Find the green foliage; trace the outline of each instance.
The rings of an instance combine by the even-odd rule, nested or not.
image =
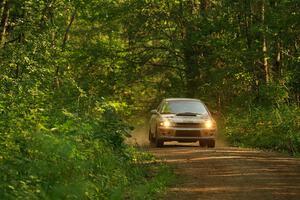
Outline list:
[[[288,101],[289,97],[288,89],[285,86],[277,84],[267,84],[269,85],[264,85],[260,86],[259,91],[260,100],[259,104],[264,106],[267,107],[271,106],[271,107],[275,105],[279,107],[283,104],[284,104]]]
[[[86,199],[115,199],[130,198],[135,199],[149,198],[164,185],[167,177],[148,179],[145,175],[149,167],[142,162],[150,157],[141,155],[123,143],[132,129],[130,123],[138,121],[140,116],[155,105],[162,97],[197,97],[207,102],[210,107],[225,115],[228,136],[232,143],[288,151],[292,153],[299,152],[299,103],[300,99],[299,82],[299,39],[300,32],[299,15],[300,5],[297,0],[275,1],[238,1],[220,0],[187,1],[103,0],[54,0],[33,0],[15,1],[5,0],[0,3],[0,187],[0,199]],[[134,184],[143,185],[136,188]]]
[[[152,158],[126,146],[123,142],[123,134],[127,134],[125,126],[120,122],[107,124],[103,121],[99,121],[91,119],[82,119],[69,112],[63,110],[61,113],[62,118],[56,121],[55,125],[42,123],[35,120],[37,113],[31,113],[28,117],[32,125],[28,123],[26,127],[13,127],[10,133],[2,133],[0,147],[0,166],[1,174],[0,189],[1,199],[103,199],[111,199],[113,194],[115,199],[123,199],[125,196],[130,195],[135,198],[156,188],[162,188],[161,184],[153,184],[149,187],[141,188],[135,187],[135,183],[143,184],[148,181],[145,176],[152,167],[148,164],[142,164]],[[156,177],[149,179],[151,181],[156,181]],[[40,113],[38,118],[42,117]],[[54,128],[46,128],[48,126]]]
[[[272,149],[278,151],[283,151],[287,152],[291,154],[300,154],[300,111],[299,107],[295,106],[291,106],[281,105],[280,107],[274,108],[267,108],[262,107],[254,109],[250,108],[249,112],[233,112],[231,116],[226,117],[225,130],[225,134],[231,144],[238,146],[256,147],[264,149]]]

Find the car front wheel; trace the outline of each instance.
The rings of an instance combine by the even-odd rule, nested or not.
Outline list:
[[[149,140],[151,144],[155,143],[155,140],[151,132],[151,128],[149,131]]]
[[[158,134],[156,129],[155,136],[155,146],[158,147],[162,147],[164,145],[164,141],[160,139],[159,140]]]
[[[155,140],[155,146],[158,147],[163,147],[164,143],[164,141],[157,138]]]

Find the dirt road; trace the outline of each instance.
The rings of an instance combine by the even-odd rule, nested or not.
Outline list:
[[[196,199],[207,200],[275,200],[300,200],[300,159],[293,158],[279,154],[253,150],[227,147],[219,147],[212,149],[200,148],[195,144],[181,145],[171,143],[163,148],[150,148],[149,151],[173,166],[179,181],[168,189],[166,199],[192,200]]]

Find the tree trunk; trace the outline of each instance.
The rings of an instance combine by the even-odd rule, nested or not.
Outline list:
[[[245,18],[245,32],[246,36],[247,44],[248,49],[251,49],[252,45],[252,35],[250,30],[251,30],[252,23],[252,19],[253,15],[252,12],[251,3],[249,0],[247,1],[246,2],[244,14]]]
[[[3,13],[2,14],[0,26],[0,44],[2,45],[5,39],[6,30],[8,25],[9,13],[9,0],[6,0],[4,3]]]
[[[280,78],[282,74],[281,63],[282,58],[281,49],[282,51],[281,47],[281,43],[279,37],[278,40],[276,44],[276,49],[277,53],[275,62],[274,67],[274,71],[276,74],[277,78]]]
[[[195,50],[195,46],[193,42],[193,35],[195,32],[192,22],[186,20],[186,23],[183,28],[185,33],[183,38],[184,44],[183,50],[184,58],[185,69],[186,87],[186,96],[191,98],[196,96],[195,95],[197,90],[197,83],[196,79],[198,74],[198,66],[196,54]],[[189,15],[193,15],[194,6],[193,1],[192,1],[187,2],[187,3]]]
[[[62,47],[62,51],[66,50],[65,49],[66,44],[69,37],[69,32],[71,27],[76,15],[76,9],[75,9],[72,14],[70,20],[70,21],[66,29],[63,40]],[[59,72],[60,70],[59,65],[58,65],[55,72],[55,75],[56,85],[58,89],[60,86],[59,76]]]
[[[268,61],[267,43],[266,34],[265,16],[265,0],[262,0],[261,10],[261,14],[262,24],[264,29],[262,35],[262,44],[263,62],[263,67],[265,75],[265,82],[268,83],[271,81],[271,76],[270,67]]]
[[[204,18],[206,15],[206,14],[209,2],[207,1],[209,0],[202,0],[200,6],[200,13]]]
[[[197,26],[191,21],[187,20],[186,24],[184,26],[184,30],[185,32],[183,42],[184,40],[184,51],[183,49],[184,55],[185,70],[186,84],[186,93],[187,97],[196,97],[197,92],[200,79],[199,78],[201,74],[199,63],[199,57],[205,57],[207,54],[205,47],[203,45],[200,49],[199,46],[196,42],[197,42],[194,37],[199,30]],[[187,3],[189,15],[191,16],[195,14],[202,16],[203,22],[205,22],[207,18],[207,10],[209,6],[209,0],[202,0],[200,6],[198,7],[193,0],[187,1]]]

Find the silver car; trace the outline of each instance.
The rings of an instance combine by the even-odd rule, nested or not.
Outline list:
[[[206,146],[211,148],[215,147],[215,139],[217,131],[216,123],[204,103],[197,99],[181,98],[170,98],[162,100],[157,109],[151,111],[152,116],[150,120],[149,137],[149,141],[154,144],[158,147],[162,147],[165,141],[192,142],[199,141],[199,145],[202,147]]]

